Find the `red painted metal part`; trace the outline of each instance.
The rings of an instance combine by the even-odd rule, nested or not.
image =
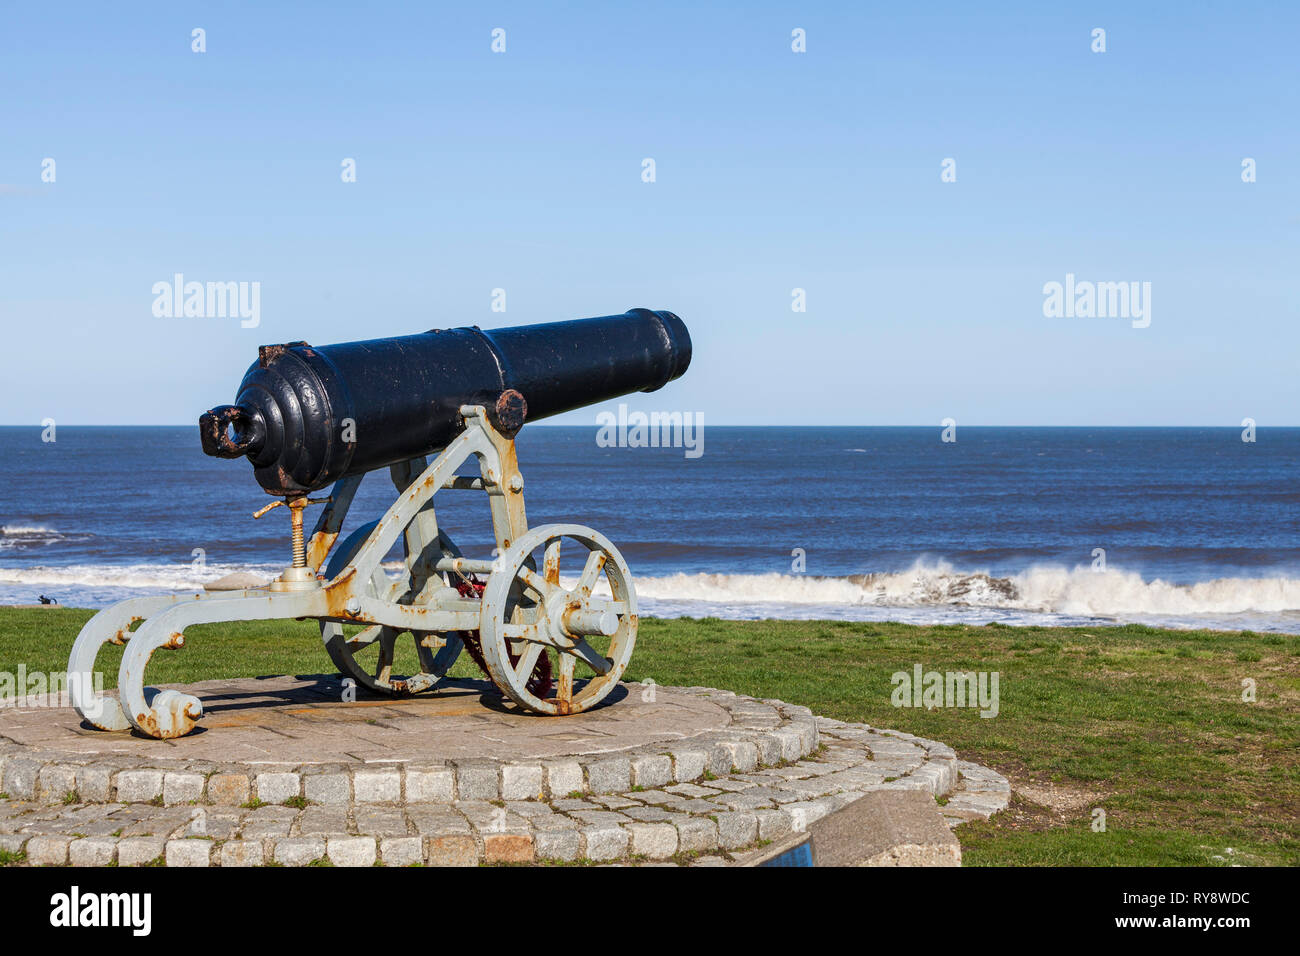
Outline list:
[[[542,653],[528,682],[528,690],[535,695],[547,700],[552,696],[554,683],[551,661],[548,653]],[[492,677],[482,653],[479,631],[461,631],[461,638],[465,649],[483,674],[491,681]],[[475,579],[463,580],[455,586],[461,597],[477,599],[481,600],[486,584]],[[516,666],[519,659],[518,655],[510,653],[512,667]]]

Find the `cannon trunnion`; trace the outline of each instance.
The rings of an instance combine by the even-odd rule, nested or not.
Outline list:
[[[514,437],[523,423],[640,390],[652,392],[685,373],[691,358],[690,334],[676,314],[636,309],[625,314],[495,331],[465,328],[314,348],[303,342],[263,347],[241,384],[234,404],[211,409],[200,421],[203,450],[212,456],[249,458],[262,489],[281,497],[253,515],[258,518],[282,504],[289,513],[292,560],[266,588],[130,599],[99,612],[81,629],[69,661],[70,694],[80,715],[102,731],[131,730],[164,740],[191,732],[204,709],[193,695],[144,686],[144,670],[155,650],[183,648],[185,629],[196,623],[309,617],[318,621],[325,648],[342,675],[374,693],[404,695],[435,688],[465,648],[504,694],[522,709],[545,715],[575,714],[598,704],[616,687],[631,657],[639,624],[630,570],[614,545],[597,531],[577,524],[527,525]],[[448,490],[477,491],[487,495],[496,547],[493,556],[466,557],[437,522],[433,496]],[[341,527],[364,474],[386,467],[398,495],[385,514],[338,542]],[[119,672],[119,699],[97,696],[91,680],[98,652],[105,643],[126,644]],[[400,539],[404,566],[394,577],[380,563]],[[304,511],[311,504],[324,504],[310,537],[304,533]],[[417,668],[400,677],[398,648],[415,644],[403,657]],[[478,465],[479,477],[457,473],[471,457]],[[320,500],[306,496],[332,483],[330,494]]]

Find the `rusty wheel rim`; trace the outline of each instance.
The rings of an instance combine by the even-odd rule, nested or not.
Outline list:
[[[638,624],[636,597],[629,569],[619,551],[601,534],[581,525],[543,525],[526,532],[500,559],[500,568],[492,573],[485,588],[480,615],[480,633],[484,657],[495,683],[510,699],[525,709],[548,715],[578,714],[600,703],[618,684],[634,650]],[[554,684],[553,697],[540,698],[527,686],[542,653],[551,655]],[[601,626],[612,627],[612,633],[574,633]],[[512,651],[517,652],[517,663],[511,664]]]

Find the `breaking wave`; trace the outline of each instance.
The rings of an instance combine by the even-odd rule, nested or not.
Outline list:
[[[1300,579],[1285,576],[1217,579],[1187,584],[1144,578],[1138,573],[1114,568],[1099,572],[1087,567],[1035,566],[1005,577],[957,569],[943,562],[917,564],[905,571],[836,577],[784,574],[678,574],[634,577],[644,614],[663,616],[713,616],[739,618],[835,618],[930,623],[997,620],[1020,624],[1085,624],[1134,620],[1171,626],[1219,626],[1300,631]],[[138,594],[201,589],[203,585],[232,572],[253,573],[268,581],[282,570],[280,564],[141,565],[96,565],[0,569],[0,602],[31,600],[40,589],[58,595],[63,602],[100,605]],[[400,562],[384,562],[389,574],[400,570]]]
[[[214,564],[198,567],[188,564],[165,565],[147,564],[125,565],[78,565],[22,568],[0,567],[0,585],[41,585],[49,587],[82,588],[121,588],[151,592],[200,589],[207,583],[233,572],[248,572],[261,575],[268,580],[281,570],[282,565]]]
[[[1144,614],[1183,615],[1300,611],[1300,579],[1281,577],[1255,578],[1225,578],[1191,584],[1175,584],[1160,579],[1146,580],[1132,571],[1038,566],[1008,577],[994,577],[984,573],[959,571],[943,563],[917,566],[902,572],[835,577],[771,574],[743,575],[717,574],[678,574],[662,577],[637,579],[638,595],[683,600],[796,604],[839,604],[905,607],[945,605],[1099,616]]]
[[[69,536],[43,525],[0,524],[0,550],[26,548],[43,546],[66,540]],[[90,535],[74,536],[83,540]]]

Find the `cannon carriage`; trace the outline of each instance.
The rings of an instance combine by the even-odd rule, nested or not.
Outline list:
[[[167,739],[189,734],[204,711],[196,696],[146,687],[143,673],[156,650],[183,648],[186,628],[196,624],[249,620],[308,618],[318,620],[325,649],[340,673],[375,694],[406,695],[434,689],[466,648],[505,696],[525,711],[562,716],[592,708],[613,691],[631,658],[638,627],[635,589],[625,559],[602,533],[575,523],[528,527],[514,437],[525,422],[638,390],[653,391],[684,373],[692,357],[689,334],[677,315],[640,309],[625,314],[490,332],[467,328],[318,348],[301,343],[264,347],[245,377],[234,405],[215,407],[199,421],[204,452],[221,458],[249,457],[262,488],[277,498],[255,515],[285,506],[290,520],[292,563],[265,588],[129,599],[103,610],[83,626],[69,658],[69,684],[75,708],[94,727]],[[486,494],[496,547],[493,556],[466,557],[438,522],[434,497],[454,491]],[[337,539],[363,476],[387,467],[397,497],[382,516]],[[98,653],[105,643],[124,644],[116,699],[95,694],[91,679]],[[413,641],[418,672],[394,675],[398,647]],[[391,577],[381,564],[400,540],[404,557],[401,572]],[[324,505],[309,537],[304,532],[304,512],[313,504]],[[459,473],[473,458],[478,475]],[[309,495],[333,484],[323,500]]]

